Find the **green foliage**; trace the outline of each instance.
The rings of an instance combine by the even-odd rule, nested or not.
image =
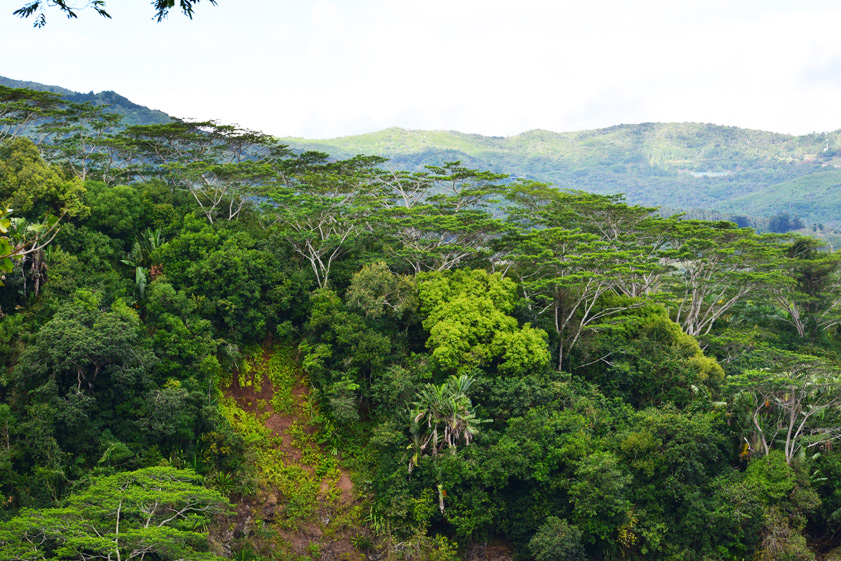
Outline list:
[[[762,542],[756,553],[756,558],[765,561],[777,560],[784,561],[811,561],[815,559],[815,554],[809,548],[803,535],[792,524],[790,519],[777,508],[772,507],[767,513],[763,531]]]
[[[30,140],[22,138],[0,143],[0,199],[20,214],[29,218],[36,218],[48,212],[58,215],[66,214],[71,217],[83,217],[90,211],[84,203],[85,189],[79,180],[66,180],[59,171],[44,162],[38,149]]]
[[[359,156],[338,162],[328,160],[325,154],[307,152],[296,158],[282,161],[278,165],[283,181],[268,193],[270,200],[264,207],[265,214],[279,229],[280,234],[297,254],[309,263],[319,288],[327,288],[330,274],[338,260],[349,251],[352,240],[364,233],[367,220],[375,208],[379,197],[374,181],[374,167],[384,161],[380,158]]]
[[[501,539],[518,559],[812,559],[841,531],[839,398],[838,259],[825,245],[794,235],[760,235],[727,222],[662,218],[653,208],[628,204],[622,196],[569,191],[453,161],[420,162],[416,171],[387,171],[376,156],[333,161],[323,153],[294,154],[266,135],[209,121],[120,128],[114,116],[46,94],[0,88],[0,194],[22,206],[0,211],[0,259],[5,284],[0,300],[0,514],[1,556],[22,548],[21,533],[38,539],[46,558],[107,557],[116,548],[151,547],[145,558],[209,558],[207,533],[232,540],[239,559],[292,556],[294,534],[298,557],[330,556],[334,539],[388,560],[456,559],[459,544]],[[642,125],[607,130],[616,147],[590,134],[587,150],[569,145],[576,168],[556,172],[594,182],[601,160],[623,159],[611,173],[650,183],[647,193],[678,183],[674,198],[688,197],[690,183],[704,181],[715,198],[719,179],[674,171],[704,171],[690,159],[733,152],[756,158],[761,148],[739,141],[735,130],[689,125]],[[195,477],[168,466],[191,465],[213,488],[236,499],[241,516],[231,520],[199,513],[155,527],[136,513],[153,505],[150,480],[163,475],[214,503]],[[557,138],[539,131],[503,142],[542,151]],[[812,149],[813,139],[778,139],[776,158]],[[675,136],[695,131],[729,137],[726,149]],[[806,167],[773,164],[764,181],[806,174]],[[728,184],[736,194],[753,171],[732,166]],[[473,138],[451,148],[482,141],[490,151],[498,141]],[[19,138],[41,134],[40,149]],[[111,518],[120,503],[120,537]]]
[[[668,402],[684,406],[695,400],[709,396],[724,381],[724,371],[714,358],[704,356],[696,339],[686,334],[668,316],[665,309],[657,306],[636,309],[614,317],[600,326],[599,335],[587,341],[581,356],[577,362],[584,363],[573,371],[597,384],[605,395],[621,397],[636,407],[642,407]]]
[[[631,499],[639,515],[639,550],[650,552],[662,551],[664,555],[698,547],[707,540],[707,529],[704,522],[712,506],[705,498],[712,496],[715,476],[725,471],[728,446],[723,415],[719,412],[701,413],[681,413],[670,406],[660,410],[649,408],[635,414],[626,430],[618,435],[619,457],[633,478],[634,484]]]
[[[161,360],[160,370],[163,375],[192,378],[203,386],[219,378],[220,366],[216,357],[219,341],[214,338],[209,320],[198,317],[196,301],[191,299],[183,292],[178,292],[167,282],[165,277],[159,277],[149,286],[147,299],[145,303],[147,325],[153,332],[153,343],[157,355]],[[183,376],[185,367],[189,376]]]
[[[773,450],[766,456],[753,459],[749,464],[745,474],[745,483],[752,484],[758,489],[760,498],[769,503],[775,503],[787,496],[793,490],[795,483],[794,471],[786,464],[785,454],[777,450]]]
[[[508,423],[504,433],[495,446],[491,449],[488,475],[494,479],[506,480],[512,478],[527,481],[546,482],[557,476],[573,477],[574,466],[592,450],[592,445],[588,422],[584,416],[572,410],[557,410],[549,407],[532,409],[522,417],[511,419]]]
[[[78,455],[80,465],[85,459],[89,464],[99,458],[100,433],[107,427],[122,442],[136,439],[136,420],[144,394],[154,388],[153,371],[157,364],[136,312],[120,301],[101,311],[98,296],[81,292],[75,301],[65,307],[39,329],[32,344],[22,353],[19,363],[12,373],[11,382],[19,392],[28,392],[32,396],[18,404],[40,412],[38,434],[48,442],[56,443],[62,450]],[[44,452],[41,444],[26,447],[35,460]]]
[[[385,262],[379,261],[364,267],[353,276],[346,297],[349,307],[362,310],[366,316],[376,319],[385,316],[400,317],[407,313],[414,311],[418,307],[416,285],[413,278],[391,273]]]
[[[348,310],[334,291],[320,289],[311,294],[311,314],[304,328],[307,336],[301,347],[304,352],[303,366],[318,386],[329,393],[334,391],[334,396],[343,395],[345,406],[355,384],[363,395],[367,395],[373,380],[385,370],[385,366],[393,350],[392,339],[372,326],[361,316]]]
[[[170,283],[196,301],[198,314],[212,322],[219,333],[234,340],[258,341],[281,320],[290,318],[289,310],[291,302],[301,298],[307,285],[297,274],[288,274],[278,266],[278,256],[257,247],[257,241],[245,231],[230,235],[226,232],[218,233],[210,224],[183,233],[161,247],[155,255],[163,264],[163,270]]]
[[[608,452],[598,452],[582,459],[575,471],[575,479],[570,486],[570,501],[574,504],[572,518],[585,540],[591,543],[612,538],[617,528],[621,526],[631,506],[626,496],[632,479],[620,470],[617,457]]]
[[[568,524],[566,520],[552,516],[547,518],[545,524],[541,526],[529,543],[529,550],[536,561],[585,561],[584,549],[581,543],[581,532],[576,526]]]
[[[429,274],[422,277],[419,286],[421,312],[426,316],[422,325],[431,332],[426,344],[438,365],[444,370],[455,371],[463,368],[484,367],[495,364],[500,373],[508,375],[521,375],[544,367],[549,360],[545,332],[527,324],[521,327],[511,315],[516,302],[515,283],[499,274],[491,275],[482,270],[460,270],[447,274]]]
[[[88,203],[91,208],[91,214],[87,221],[88,226],[111,237],[126,241],[130,239],[131,234],[139,230],[144,214],[144,209],[138,189],[125,185],[109,186],[101,182],[88,181],[84,184],[87,190]]]
[[[94,478],[86,488],[71,495],[61,508],[23,510],[18,516],[0,524],[0,560],[43,559],[82,560],[93,556],[130,558],[145,555],[161,559],[219,559],[207,551],[207,525],[215,514],[224,512],[229,505],[222,496],[201,486],[201,480],[192,472],[160,467]]]

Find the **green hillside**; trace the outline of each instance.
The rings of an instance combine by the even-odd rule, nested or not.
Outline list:
[[[807,226],[818,223],[835,230],[841,228],[841,205],[837,204],[841,157],[841,131],[795,136],[770,132],[696,123],[644,123],[632,125],[619,125],[603,129],[561,133],[537,129],[508,137],[493,137],[449,131],[406,130],[396,127],[361,135],[319,140],[287,137],[279,139],[297,150],[318,150],[341,159],[359,154],[385,156],[393,168],[415,170],[457,159],[467,166],[551,183],[558,186],[604,194],[625,193],[630,202],[687,211],[690,216],[705,217],[711,212],[751,217],[751,224],[761,228],[768,218],[784,212],[800,218]],[[81,93],[58,87],[0,77],[1,86],[41,90],[61,94],[71,101],[107,105],[122,116],[126,125],[167,123],[171,118],[167,114],[139,105],[112,91]]]
[[[39,91],[46,91],[64,96],[68,100],[75,103],[84,103],[88,102],[98,106],[109,105],[112,112],[123,115],[123,123],[128,126],[135,125],[161,124],[169,122],[173,119],[164,112],[156,110],[134,103],[126,98],[112,91],[81,93],[57,86],[46,85],[35,82],[16,80],[0,76],[0,86],[15,88],[26,88]]]
[[[706,209],[766,217],[782,212],[794,212],[807,222],[818,221],[831,225],[841,225],[841,210],[825,196],[813,192],[827,189],[826,180],[841,153],[841,131],[795,136],[769,132],[695,123],[645,123],[636,125],[620,125],[604,129],[564,133],[536,130],[509,137],[488,137],[449,131],[412,131],[394,128],[368,134],[324,140],[280,139],[295,149],[319,150],[341,158],[363,153],[387,156],[395,168],[413,169],[457,159],[467,165],[598,193],[625,193],[631,202],[683,209]]]
[[[24,135],[0,141],[0,202],[0,245],[0,561],[122,559],[165,561],[839,561],[841,555],[841,254],[806,236],[762,234],[727,222],[677,219],[598,195],[516,183],[490,186],[499,176],[448,163],[417,182],[388,181],[376,158],[341,159],[277,151],[274,139],[223,126],[183,123],[125,129],[99,153],[62,136],[43,158],[38,145]],[[786,182],[791,193],[812,178],[831,191],[841,170],[828,169]],[[241,158],[245,136],[264,160]],[[759,190],[742,199],[772,201]]]
[[[841,202],[841,169],[833,169],[824,170],[791,180],[730,200],[722,207],[748,214],[767,215],[772,214],[782,207],[791,214],[799,216],[808,222],[820,223],[837,221]]]

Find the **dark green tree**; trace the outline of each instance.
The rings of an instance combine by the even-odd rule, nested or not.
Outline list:
[[[581,543],[581,532],[576,526],[568,524],[566,520],[550,516],[529,542],[529,550],[536,561],[585,561],[584,549]]]

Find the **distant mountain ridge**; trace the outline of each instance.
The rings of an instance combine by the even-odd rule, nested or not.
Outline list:
[[[560,133],[538,129],[507,137],[487,136],[450,131],[408,130],[396,127],[366,134],[319,140],[290,137],[278,139],[295,150],[319,150],[340,158],[363,154],[387,157],[389,167],[419,171],[423,166],[458,160],[469,166],[551,183],[561,187],[605,194],[624,193],[630,202],[686,212],[691,216],[706,218],[750,217],[752,225],[761,227],[770,217],[784,213],[799,217],[809,229],[823,226],[841,230],[841,130],[799,136],[701,123],[644,123],[618,125],[602,129]],[[166,123],[173,119],[169,115],[135,103],[112,91],[81,93],[60,87],[0,77],[0,86],[48,91],[65,96],[69,101],[111,105],[113,111],[123,115],[125,125]]]
[[[45,91],[58,94],[75,103],[82,103],[89,102],[95,105],[109,105],[112,112],[123,115],[123,123],[128,126],[135,125],[162,124],[172,121],[172,117],[161,111],[152,109],[135,103],[113,91],[109,91],[82,93],[66,89],[58,86],[46,85],[35,82],[16,80],[0,76],[0,85],[12,88],[26,88],[39,91]]]
[[[698,123],[643,123],[576,132],[558,133],[539,129],[508,137],[492,137],[448,131],[431,131],[390,128],[375,133],[324,140],[309,140],[291,137],[279,139],[294,149],[323,151],[340,158],[363,153],[387,157],[394,168],[422,169],[423,165],[458,159],[471,166],[552,183],[558,186],[600,193],[625,193],[630,202],[674,209],[691,209],[696,213],[719,211],[723,216],[742,215],[762,218],[784,213],[800,216],[807,224],[841,225],[841,130],[800,136]]]

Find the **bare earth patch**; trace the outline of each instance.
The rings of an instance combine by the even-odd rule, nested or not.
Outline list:
[[[276,375],[278,358],[271,349],[266,349],[263,354],[251,363],[247,373],[234,375],[224,394],[242,411],[264,426],[271,443],[262,442],[255,454],[269,458],[260,467],[260,488],[254,496],[238,500],[234,537],[244,536],[251,543],[254,550],[280,559],[341,560],[353,561],[367,559],[365,555],[354,548],[352,538],[363,531],[359,522],[360,510],[350,475],[315,439],[319,429],[310,421],[310,388],[305,376],[295,364],[283,365],[294,369],[294,377]],[[272,404],[279,391],[291,399],[290,411],[277,411]],[[269,536],[256,536],[255,527],[271,528]],[[275,381],[291,385],[291,387],[277,387]]]

